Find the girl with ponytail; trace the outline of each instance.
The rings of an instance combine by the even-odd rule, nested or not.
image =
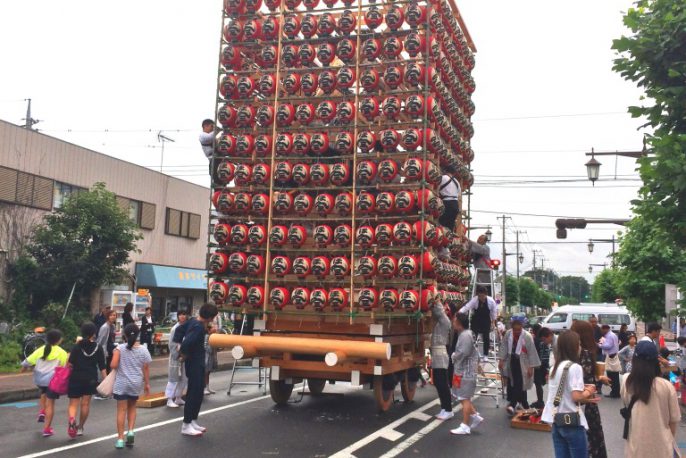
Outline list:
[[[136,403],[142,391],[148,396],[150,390],[149,379],[149,365],[151,361],[151,357],[146,347],[141,345],[137,342],[140,330],[135,323],[129,323],[124,327],[123,334],[125,341],[114,350],[111,367],[116,373],[113,391],[114,398],[117,402],[117,426],[118,438],[115,444],[115,448],[120,449],[126,446],[134,446],[134,431],[136,416]],[[124,431],[125,421],[128,420],[128,431]]]
[[[60,396],[47,388],[55,372],[55,368],[59,366],[63,367],[67,365],[68,354],[59,346],[62,341],[62,334],[59,330],[53,329],[46,334],[46,345],[40,347],[22,362],[22,373],[33,366],[34,382],[41,392],[40,401],[40,408],[37,421],[40,423],[45,423],[42,436],[47,437],[52,436],[54,432],[51,426],[54,413],[54,402]]]

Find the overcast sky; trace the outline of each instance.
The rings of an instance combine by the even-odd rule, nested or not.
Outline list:
[[[515,230],[523,230],[521,250],[525,256],[522,271],[532,268],[532,250],[541,250],[546,264],[562,275],[583,275],[590,280],[588,264],[609,262],[610,244],[597,244],[591,256],[585,245],[589,238],[608,239],[620,226],[595,226],[569,232],[568,244],[542,244],[555,240],[554,217],[533,217],[526,214],[604,218],[627,218],[639,184],[632,158],[601,157],[601,180],[594,188],[585,178],[585,151],[632,150],[641,149],[640,123],[626,114],[626,106],[638,103],[639,91],[612,72],[611,41],[624,33],[620,14],[631,6],[631,0],[523,1],[457,0],[477,47],[475,136],[472,143],[476,153],[472,202],[473,226],[493,226],[493,242],[502,242],[502,230],[495,213],[511,214],[506,227],[507,252],[514,252]],[[161,152],[157,131],[176,141],[165,146],[164,172],[207,186],[206,163],[197,141],[201,119],[213,116],[222,0],[121,0],[117,2],[26,0],[0,2],[0,63],[0,118],[20,124],[26,109],[24,98],[33,98],[33,117],[42,121],[36,126],[46,133],[142,165],[159,168]],[[558,179],[579,182],[532,184],[513,182]],[[494,258],[502,252],[499,243],[491,248]],[[512,256],[507,271],[515,271]],[[614,181],[615,161],[620,180]]]

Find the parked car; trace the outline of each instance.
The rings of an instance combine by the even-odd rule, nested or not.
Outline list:
[[[626,307],[618,306],[613,303],[583,303],[579,305],[568,305],[559,307],[546,317],[542,324],[557,333],[570,329],[574,320],[582,320],[586,321],[590,319],[592,315],[597,316],[599,324],[608,324],[614,332],[618,332],[622,324],[626,324],[630,332],[636,332],[636,321],[629,313]]]
[[[532,327],[536,325],[536,324],[540,324],[543,325],[543,321],[545,320],[546,316],[535,316],[529,319],[529,326]]]

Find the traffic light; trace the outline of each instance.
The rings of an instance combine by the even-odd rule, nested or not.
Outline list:
[[[497,259],[492,259],[490,263],[492,269],[498,271],[501,263],[501,261]]]

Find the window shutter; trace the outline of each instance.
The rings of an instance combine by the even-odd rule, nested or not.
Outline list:
[[[130,204],[129,203],[129,199],[124,197],[118,196],[116,196],[117,205],[118,205],[120,209],[124,211],[128,216],[129,213],[129,208]]]
[[[180,228],[181,212],[167,207],[167,221],[166,228],[167,228],[166,232],[171,235],[180,235]]]
[[[35,177],[34,182],[34,189],[32,206],[45,210],[52,210],[53,190],[54,185],[51,179],[40,177]]]
[[[181,212],[181,230],[180,234],[181,236],[188,237],[189,231],[189,213],[185,212]]]
[[[22,205],[28,206],[32,206],[33,202],[33,198],[34,176],[21,172],[19,172],[18,176],[17,185],[17,189],[16,202]]]
[[[190,214],[189,237],[195,239],[199,239],[201,231],[201,219],[200,215]]]
[[[17,190],[17,181],[18,171],[2,167],[0,167],[0,201],[15,202],[16,198]]]
[[[154,204],[143,202],[142,205],[141,218],[141,222],[140,224],[141,228],[151,230],[155,228],[156,208]]]

